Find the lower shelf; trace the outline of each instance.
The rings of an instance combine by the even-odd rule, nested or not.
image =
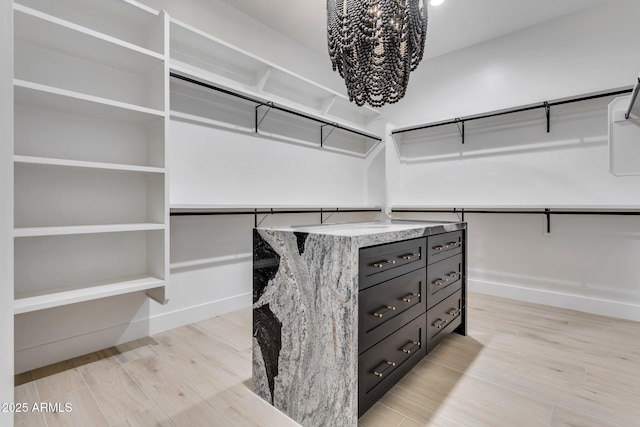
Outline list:
[[[126,277],[111,281],[99,282],[88,284],[81,286],[65,287],[36,291],[19,293],[15,295],[14,306],[14,314],[18,314],[50,308],[123,294],[164,287],[165,281],[161,279],[149,276],[140,275],[136,276]]]

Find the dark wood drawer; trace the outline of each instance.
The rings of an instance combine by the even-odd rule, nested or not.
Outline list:
[[[370,287],[359,293],[359,353],[363,352],[398,329],[412,319],[426,311],[427,291],[426,268],[420,269]]]
[[[440,234],[428,237],[428,258],[427,263],[430,264],[437,262],[462,252],[462,231],[453,232]]]
[[[426,353],[425,339],[426,325],[426,314],[418,317],[364,353],[360,355],[359,360],[358,374],[359,406],[358,411],[360,416],[370,407],[415,365]]]
[[[366,288],[398,276],[423,267],[426,265],[425,253],[426,247],[426,238],[420,238],[360,249],[359,257],[359,289],[362,290]]]
[[[434,307],[427,311],[427,352],[431,351],[443,338],[461,324],[462,316],[462,291],[459,290],[449,296]]]
[[[431,308],[453,292],[461,288],[463,269],[462,253],[432,264],[428,267],[427,280],[427,308]]]

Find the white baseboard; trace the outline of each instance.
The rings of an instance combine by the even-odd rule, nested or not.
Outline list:
[[[536,289],[523,287],[510,284],[498,283],[468,279],[468,288],[470,292],[474,292],[546,305],[602,315],[636,321],[640,321],[640,305],[599,299],[576,295],[552,292],[547,290]]]
[[[15,352],[15,372],[20,373],[104,349],[109,347],[152,335],[187,324],[197,322],[246,307],[251,307],[252,293],[243,294],[171,312],[165,313],[81,335],[45,344]]]
[[[152,335],[187,324],[197,322],[217,316],[243,308],[252,306],[252,292],[246,293],[187,308],[151,317],[149,320],[150,324],[148,335]]]

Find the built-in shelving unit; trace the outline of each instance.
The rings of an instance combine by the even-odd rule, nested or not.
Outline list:
[[[171,80],[171,115],[173,119],[195,122],[234,131],[254,133],[281,140],[315,146],[346,153],[366,156],[381,139],[366,130],[365,126],[382,116],[378,111],[369,107],[359,107],[352,103],[343,95],[231,45],[208,34],[171,18],[170,33],[171,72],[177,77]],[[318,122],[322,126],[330,125],[335,130],[320,135]]]
[[[14,91],[14,312],[18,314],[131,292],[143,291],[161,303],[167,300],[165,281],[168,277],[168,199],[165,151],[165,139],[168,114],[168,71],[165,29],[168,17],[132,1],[25,0],[14,3],[15,44]]]

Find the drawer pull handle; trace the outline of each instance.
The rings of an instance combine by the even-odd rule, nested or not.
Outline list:
[[[454,248],[460,245],[460,243],[455,241],[447,243],[447,247],[452,247]]]
[[[439,286],[449,281],[447,280],[449,279],[444,278],[446,279],[437,279],[431,283],[435,284],[433,285]]]
[[[437,245],[432,248],[433,250],[440,251],[445,249],[445,246],[441,245]]]
[[[437,328],[437,329],[441,329],[447,322],[447,320],[442,319],[438,319],[431,325],[433,326]]]
[[[419,293],[412,293],[402,298],[402,301],[405,302],[410,303],[412,298],[420,298],[421,294]]]
[[[372,374],[380,378],[382,378],[385,372],[391,368],[396,366],[395,362],[387,361],[385,361],[373,370]]]
[[[415,257],[420,258],[420,254],[418,253],[411,253],[413,254],[409,254],[401,256],[401,258],[406,260],[410,260]]]
[[[388,261],[384,261],[378,262],[373,264],[373,267],[379,268],[383,268],[385,264],[394,264],[397,262],[394,260],[386,260]]]
[[[405,347],[405,348],[402,348],[402,352],[406,353],[407,354],[411,354],[416,348],[417,346],[419,349],[420,345],[420,342],[416,341],[410,341],[409,343],[405,345]],[[411,345],[411,347],[407,348],[406,349],[406,346],[408,346]]]
[[[459,313],[460,315],[461,310],[459,309],[451,308],[447,314],[448,314],[453,317],[456,317]]]
[[[456,278],[462,274],[459,272],[452,272],[447,275],[451,278]]]
[[[396,307],[394,306],[386,306],[381,309],[380,309],[373,313],[372,312],[373,316],[377,317],[382,318],[384,314],[388,312],[388,311],[392,311],[396,310]]]

